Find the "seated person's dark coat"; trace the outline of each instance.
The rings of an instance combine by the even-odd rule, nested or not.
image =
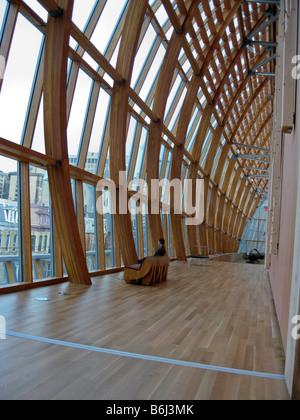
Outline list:
[[[165,247],[164,246],[160,246],[156,251],[154,255],[155,256],[164,256],[166,253]]]

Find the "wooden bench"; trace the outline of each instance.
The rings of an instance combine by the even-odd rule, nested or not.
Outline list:
[[[154,284],[159,283],[167,279],[168,270],[170,262],[170,258],[167,256],[159,256],[155,257],[148,257],[144,260],[142,264],[137,264],[129,267],[125,267],[124,274],[124,280],[128,283],[135,284],[140,284],[149,286]]]

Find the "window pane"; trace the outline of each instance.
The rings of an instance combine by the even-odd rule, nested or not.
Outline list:
[[[44,133],[43,102],[43,93],[42,95],[39,110],[33,138],[32,146],[32,150],[45,154],[45,138]]]
[[[69,120],[67,133],[68,137],[68,145],[69,155],[73,157],[77,157],[84,124],[90,93],[92,81],[90,77],[85,74],[81,69],[79,72],[73,101]]]
[[[115,266],[114,251],[114,242],[113,238],[114,238],[113,226],[112,205],[112,200],[110,191],[104,191],[102,196],[103,204],[103,221],[104,241],[105,255],[105,259],[106,269],[111,268]]]
[[[163,27],[168,20],[168,16],[163,5],[161,5],[158,9],[155,14],[155,16],[159,22],[162,27]]]
[[[175,131],[174,129],[178,120],[184,101],[187,91],[187,90],[185,87],[182,93],[175,110],[170,121],[168,125],[168,127],[170,130],[171,131]]]
[[[17,143],[21,142],[29,102],[36,68],[40,53],[40,49],[43,36],[33,25],[20,14],[17,19],[16,26],[8,59],[0,97],[0,136],[6,139]]]
[[[134,143],[136,136],[137,124],[138,126],[136,119],[135,119],[131,117],[129,126],[127,134],[126,147],[126,167],[127,175],[129,170],[132,155],[132,151]]]
[[[73,13],[72,19],[73,21],[79,29],[83,30],[84,29],[86,24],[95,4],[95,0],[74,0],[74,4]]]
[[[25,4],[26,2],[35,13],[37,13],[46,23],[48,14],[45,8],[44,8],[39,4],[38,0],[25,0]]]
[[[173,154],[170,150],[165,152],[168,153],[168,158],[166,166],[166,170],[164,176],[164,185],[162,189],[162,191],[161,200],[167,204],[169,203],[169,199],[170,199],[169,195],[167,196],[166,197],[167,187],[167,180],[169,180],[170,173],[172,161]]]
[[[87,184],[83,184],[84,206],[85,235],[86,245],[86,253],[87,265],[90,272],[98,270],[97,251],[97,228],[96,224],[95,203],[95,187]]]
[[[204,144],[202,148],[202,153],[200,163],[201,167],[204,167],[205,162],[207,158],[209,150],[210,150],[210,146],[212,139],[212,135],[213,133],[210,129],[205,140]]]
[[[131,215],[132,229],[135,245],[137,254],[139,257],[139,246],[138,227],[137,208],[137,201],[132,199],[130,199],[129,202],[130,213]]]
[[[30,196],[31,218],[31,239],[33,263],[33,280],[39,280],[54,277],[52,250],[52,235],[51,210],[49,186],[47,171],[34,166],[30,166]]]
[[[261,253],[265,253],[266,238],[267,226],[267,220],[268,202],[267,201],[260,203],[252,219],[248,220],[243,234],[239,250],[239,253],[249,253],[253,249],[257,249]]]
[[[161,180],[162,178],[162,171],[164,159],[166,151],[166,149],[164,145],[161,145],[161,147],[159,159],[159,174]]]
[[[137,81],[139,75],[146,61],[148,55],[151,50],[152,46],[153,43],[157,36],[157,35],[152,25],[150,24],[144,37],[136,56],[134,64],[132,77],[131,82],[131,86],[134,87]]]
[[[18,180],[17,162],[0,156],[0,166],[2,169],[0,172],[0,284],[6,284],[20,282],[22,281],[20,268],[19,247],[19,223]]]
[[[165,121],[167,117],[171,107],[172,106],[177,93],[183,81],[180,75],[178,75],[173,85],[168,98],[166,106],[165,117],[166,115]]]
[[[143,128],[140,142],[139,147],[136,164],[134,175],[134,179],[138,179],[141,177],[141,173],[146,154],[147,143],[148,139],[149,131],[144,128]]]
[[[146,203],[142,203],[142,210],[143,226],[143,230],[144,248],[144,257],[149,255],[148,236],[148,222],[147,207]]]
[[[94,154],[94,157],[99,157],[105,133],[107,128],[109,124],[108,117],[109,114],[111,97],[102,89],[100,89],[100,93],[99,95],[98,102],[95,114],[93,126],[89,146],[89,150],[88,154]],[[97,173],[98,169],[97,164],[93,168],[86,166],[85,171],[86,170],[95,174]],[[86,161],[86,165],[89,163]]]
[[[110,151],[108,148],[107,156],[105,164],[104,173],[103,177],[107,179],[110,179]]]
[[[99,21],[91,38],[91,41],[100,52],[104,55],[109,42],[111,37],[118,22],[120,17],[122,16],[122,12],[124,7],[128,1],[122,0],[116,1],[107,1]]]
[[[158,51],[148,72],[147,78],[146,79],[140,92],[139,91],[139,95],[143,101],[146,101],[153,85],[157,78],[158,73],[162,64],[166,50],[163,46],[161,46]]]
[[[217,152],[215,156],[212,172],[211,178],[214,178],[215,174],[219,161],[221,155],[222,147],[219,147]]]
[[[198,133],[198,130],[200,126],[201,120],[202,115],[200,113],[198,108],[195,109],[194,115],[190,123],[188,130],[187,141],[188,141],[187,148],[188,152],[190,152],[194,144],[196,137]]]
[[[0,0],[0,36],[1,34],[1,29],[4,17],[7,4],[8,4],[7,1],[3,0]]]

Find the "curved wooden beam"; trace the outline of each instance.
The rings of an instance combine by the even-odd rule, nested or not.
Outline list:
[[[261,106],[258,110],[258,112],[256,116],[253,120],[250,125],[247,129],[246,133],[240,141],[242,144],[245,143],[251,132],[253,128],[257,122],[259,118],[264,111],[266,109],[270,102],[270,98],[267,98],[266,100]],[[248,144],[250,144],[249,142]]]
[[[232,21],[234,17],[241,5],[243,1],[244,0],[236,0],[234,4],[231,9],[230,9],[226,18],[222,26],[218,32],[215,37],[212,45],[209,50],[207,56],[206,54],[205,60],[202,66],[202,70],[207,68],[212,58],[214,53],[218,46],[220,41],[224,34],[227,28]]]
[[[188,89],[179,120],[176,137],[180,145],[175,147],[171,169],[171,179],[181,179],[181,175],[184,152],[184,144],[190,120],[200,83],[199,82],[199,77],[194,75]],[[171,220],[173,231],[177,259],[182,261],[186,260],[184,245],[184,240],[181,227],[181,215],[174,214],[174,211],[171,211]],[[172,188],[170,199],[171,209],[174,202],[174,192]],[[191,243],[189,245],[193,245],[197,243],[197,242]],[[193,253],[198,251],[191,250]]]
[[[238,98],[241,94],[245,85],[248,82],[246,77],[241,86],[238,90],[231,103],[223,120],[225,126],[226,122],[228,119],[232,110],[233,106],[236,102]],[[208,156],[205,169],[209,175],[212,167],[212,160],[214,157],[217,146],[213,138],[211,149]],[[263,86],[258,89],[257,90],[249,102],[240,120],[239,121],[241,122],[250,108],[253,103],[267,82],[267,78],[263,83]],[[223,158],[219,160],[218,166],[216,172],[216,178],[215,180],[218,184],[220,180],[221,172],[223,168],[225,163],[224,155],[223,153]],[[217,200],[217,195],[212,195],[209,205],[209,209],[216,208]],[[223,152],[226,146],[227,154],[230,147],[225,145],[223,148]],[[214,227],[214,223],[211,218],[210,222]],[[220,141],[220,134],[223,133],[219,133],[218,138]],[[233,141],[234,137],[233,135],[230,141]],[[230,231],[226,233],[230,235]],[[235,133],[238,131],[235,129]],[[227,194],[227,191],[224,192]]]
[[[189,173],[189,178],[192,183],[192,205],[195,205],[195,195],[196,181],[198,177],[199,163],[202,150],[204,142],[206,138],[213,111],[214,105],[208,103],[203,113],[201,121],[196,137],[193,148],[191,153],[195,163],[191,167]],[[201,246],[207,246],[206,223],[206,212],[207,194],[209,182],[209,178],[205,176],[205,183],[204,206],[204,220],[201,226],[199,226],[199,238]],[[198,245],[198,240],[196,243],[195,240],[196,236],[197,238],[196,227],[192,225],[187,227],[188,236],[190,245]]]
[[[235,10],[232,9],[222,27],[223,33],[221,30],[216,38],[206,57],[202,69],[208,66],[218,43],[230,22],[233,18],[238,9],[238,2],[235,6]],[[238,59],[244,52],[244,46],[242,46],[237,53],[222,79],[213,99],[213,102],[216,103],[221,94],[228,76],[233,69]],[[225,129],[225,125],[235,104],[248,81],[248,75],[246,75],[241,85],[233,98],[225,116],[223,120],[223,129]],[[210,177],[210,172],[217,147],[217,141],[214,141],[215,135],[214,137],[206,164],[205,171]],[[199,130],[201,138],[203,139],[207,132],[210,121],[207,119],[201,123]],[[195,147],[193,157],[197,160],[196,154],[201,153],[201,140]],[[226,158],[223,154],[223,159],[219,163],[217,170],[219,174],[225,163]],[[247,111],[260,92],[262,89],[258,89],[247,108]],[[208,204],[214,208],[216,205],[217,195],[214,195],[214,202]],[[219,132],[217,137],[220,139],[222,132]],[[242,118],[244,118],[245,114],[244,112]],[[260,21],[265,18],[263,16]],[[238,122],[241,123],[242,119]],[[198,151],[196,148],[198,145]]]
[[[163,235],[161,219],[159,214],[152,214],[151,209],[151,202],[154,196],[151,186],[151,181],[159,178],[159,158],[161,143],[161,139],[163,128],[163,123],[166,105],[171,86],[172,79],[177,63],[180,50],[187,31],[191,25],[195,10],[198,6],[199,0],[193,2],[186,17],[181,31],[175,31],[170,41],[163,63],[157,85],[153,108],[153,112],[158,116],[159,120],[150,123],[147,158],[147,181],[149,189],[149,213],[148,217],[151,235],[154,245]],[[182,241],[180,241],[179,247],[182,247]]]
[[[45,45],[44,86],[44,112],[45,144],[46,154],[56,159],[58,163],[57,166],[48,166],[48,172],[50,192],[56,230],[60,240],[62,252],[70,282],[78,284],[90,285],[91,283],[81,242],[73,201],[68,157],[67,136],[66,107],[67,72],[70,26],[73,7],[73,0],[62,0],[58,3],[63,12],[61,16],[55,17],[49,16],[46,30]]]
[[[141,30],[148,3],[147,0],[131,0],[127,14],[118,57],[116,69],[118,73],[122,75],[124,81],[120,83],[115,83],[112,95],[110,131],[110,176],[117,186],[119,185],[119,177],[120,171],[126,171],[126,146],[128,105],[130,85],[134,61],[136,53]],[[121,211],[119,199],[119,195],[117,192],[116,213],[114,216],[114,222],[115,230],[117,234],[124,263],[127,266],[135,264],[138,259],[132,230],[131,217],[127,205],[125,214]],[[124,198],[127,200],[127,193]]]
[[[204,111],[193,148],[192,153],[193,159],[199,163],[202,149],[209,127],[212,115],[214,111],[214,105],[221,94],[222,91],[220,87],[214,96],[212,103],[208,103]],[[228,26],[241,5],[242,1],[238,0],[228,14],[222,26],[216,35],[212,44],[206,56],[203,64],[201,68],[201,73],[207,68],[213,55],[217,48],[220,40],[224,34]],[[206,207],[209,182],[205,182],[205,189],[204,218],[203,227],[199,227],[200,239],[200,245],[207,246],[207,238],[205,225],[206,223]],[[194,164],[191,176],[193,187],[193,196],[195,196],[195,185],[198,174],[198,170]],[[193,243],[195,241],[196,233],[196,226],[188,226],[188,236]],[[222,80],[221,86],[224,86],[225,81],[228,76],[228,72],[227,71]],[[238,52],[237,57],[242,53]],[[195,246],[195,243],[191,244]]]
[[[215,177],[215,181],[217,185],[219,184],[222,171],[223,170],[226,158],[224,150],[225,150],[228,155],[228,153],[230,144],[225,143],[227,144],[223,147],[222,156],[219,161]],[[216,208],[217,200],[217,195],[211,195],[211,199],[209,205],[209,209],[211,209]],[[217,222],[217,214],[214,222],[211,218],[209,223],[216,226],[218,225],[219,227],[219,221],[220,215]],[[233,226],[229,226],[229,229],[227,233],[229,235],[231,235],[235,227]],[[242,187],[246,183],[241,183],[239,189],[238,196],[243,193],[242,188]],[[253,102],[256,98],[258,94],[259,93],[255,92],[254,96],[250,102],[253,103]],[[229,115],[229,111],[228,111],[226,117],[225,115],[224,121],[226,121]],[[238,92],[240,96],[240,94],[242,90],[240,88]],[[204,168],[210,173],[209,169],[208,167]],[[230,219],[232,224],[232,216]],[[229,107],[229,110],[231,110],[231,107]],[[227,191],[225,191],[225,194],[227,194]],[[249,109],[249,107],[246,108]]]
[[[203,144],[206,137],[214,106],[221,94],[227,78],[231,71],[234,66],[232,63],[223,77],[222,81],[217,91],[214,96],[212,105],[208,103],[204,111],[204,112],[192,152],[193,158],[197,161],[201,160],[200,159]],[[201,74],[205,68],[207,68],[213,55],[217,48],[220,40],[224,34],[228,26],[233,19],[236,13],[241,5],[242,1],[238,0],[228,14],[226,18],[214,40],[208,52],[204,62],[201,68]],[[236,55],[234,62],[242,53],[243,49],[241,49]]]
[[[222,151],[222,156],[219,161],[215,177],[215,181],[218,185],[220,181],[222,171],[225,165],[226,157],[224,153],[228,154],[230,147],[230,143],[226,143]],[[246,77],[241,86],[238,90],[231,103],[223,120],[224,124],[225,125],[229,117],[233,107],[241,93],[244,87],[247,82],[247,78]],[[254,100],[256,99],[261,90],[259,88],[253,96],[250,101],[250,106],[249,103],[246,109],[248,111]],[[216,209],[216,204],[217,196],[214,196],[215,200],[210,202],[209,206]],[[207,161],[208,162],[213,158],[215,151],[214,149],[212,153],[210,149],[209,155]],[[211,165],[210,167],[206,166],[205,168],[206,172],[210,173]],[[243,118],[247,115],[243,112]],[[213,141],[212,144],[216,144]],[[227,191],[224,192],[227,194]]]

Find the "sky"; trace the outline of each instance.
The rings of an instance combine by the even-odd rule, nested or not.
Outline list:
[[[31,93],[38,61],[43,43],[43,36],[40,31],[31,24],[23,15],[19,14],[6,67],[2,89],[0,93],[0,137],[15,143],[21,143]],[[67,129],[69,155],[77,155],[93,80],[80,69],[72,105]],[[128,0],[108,0],[92,36],[91,41],[103,55],[118,21],[122,11]],[[105,91],[101,90],[97,107],[95,120],[88,152],[98,153],[103,130],[107,115],[107,108],[109,104],[109,98]],[[131,86],[134,87],[144,63],[157,36],[155,29],[150,25],[141,43],[140,48],[137,53],[134,65]],[[73,21],[82,31],[97,0],[74,0]],[[146,80],[139,94],[141,98],[145,101],[165,55],[165,48],[161,45],[149,69]],[[41,153],[45,154],[43,119],[43,98],[42,98],[33,139],[32,149]],[[15,171],[18,164],[14,161],[0,156],[0,170],[7,172]],[[46,21],[47,13],[37,0],[23,0]],[[162,6],[156,14],[162,26],[168,16]],[[1,28],[7,0],[0,0],[0,28]],[[97,71],[98,65],[85,52],[84,59]],[[117,45],[116,50],[111,60],[111,64],[115,67],[119,45]],[[70,46],[76,49],[76,42],[71,37]],[[132,136],[132,132],[128,132],[128,139]],[[167,37],[169,38],[172,32],[168,32]]]
[[[41,33],[19,13],[10,53],[6,65],[2,89],[0,95],[0,137],[13,142],[20,144],[21,140],[37,63],[40,53],[43,37]],[[68,143],[70,155],[77,154],[85,115],[86,107],[91,87],[91,79],[81,71],[77,84],[68,127]],[[103,53],[110,38],[113,29],[125,4],[126,0],[109,0],[102,14],[100,21],[93,34],[91,40],[98,49]],[[82,31],[96,1],[94,0],[74,0],[73,21]],[[37,122],[36,130],[33,141],[33,149],[44,154],[43,110],[41,106]],[[26,0],[24,1],[46,21],[48,15],[37,0]],[[9,172],[17,168],[16,162],[0,157],[0,171]],[[6,4],[6,0],[0,0],[0,28],[2,25]],[[76,45],[71,38],[70,43],[74,49]],[[103,112],[101,124],[107,113]],[[95,67],[90,58],[84,57]],[[90,151],[99,152],[98,148]]]

